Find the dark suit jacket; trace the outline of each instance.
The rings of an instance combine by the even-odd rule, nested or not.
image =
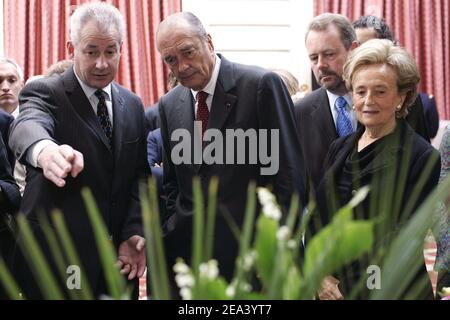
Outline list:
[[[260,175],[260,169],[263,165],[258,160],[256,164],[184,164],[174,165],[169,155],[178,142],[170,140],[175,129],[186,129],[194,138],[194,101],[190,89],[179,85],[160,99],[161,130],[164,146],[164,179],[168,213],[165,224],[166,242],[169,258],[181,257],[190,262],[192,214],[192,177],[200,176],[204,195],[207,195],[208,185],[212,176],[219,176],[218,207],[215,234],[214,255],[218,260],[221,273],[229,279],[233,273],[235,260],[237,253],[237,243],[223,217],[224,212],[231,216],[238,226],[242,225],[247,196],[248,183],[253,179],[259,185],[271,185],[281,204],[286,206],[290,201],[290,196],[295,189],[304,201],[306,196],[303,166],[298,143],[296,137],[290,97],[280,78],[275,74],[260,68],[233,63],[222,57],[222,61],[209,116],[208,128],[218,128],[225,137],[225,129],[279,129],[279,170],[277,174],[269,176]],[[249,147],[247,143],[244,150],[249,153]],[[224,150],[224,159],[228,151]]]
[[[308,175],[312,184],[313,190],[316,190],[324,174],[324,163],[325,157],[332,142],[339,137],[337,133],[333,117],[330,110],[328,97],[325,88],[319,88],[303,98],[297,101],[294,107],[295,118],[297,126],[298,137],[302,147],[304,157]],[[406,119],[415,130],[425,139],[429,142],[429,138],[423,114],[423,108],[419,98],[417,98],[413,106],[410,107],[410,111]]]
[[[386,219],[375,224],[376,228],[383,226],[383,236],[379,238],[379,233],[375,233],[375,246],[389,243],[398,232],[406,223],[411,215],[426,198],[438,183],[440,171],[440,160],[439,153],[426,141],[416,133],[412,129],[406,121],[400,119],[394,133],[386,137],[382,144],[377,146],[374,152],[375,157],[368,166],[358,171],[358,175],[352,179],[352,185],[358,184],[360,186],[371,185],[369,196],[355,208],[355,216],[360,219],[372,219],[380,216],[380,212],[390,212]],[[313,234],[318,226],[327,224],[340,207],[348,203],[355,191],[350,190],[343,196],[341,191],[338,196],[334,191],[340,179],[346,160],[356,146],[364,128],[360,127],[355,133],[349,136],[335,140],[331,145],[325,161],[326,173],[318,188],[317,197],[317,205],[321,216],[315,216],[312,220],[311,227]],[[425,182],[417,198],[412,199],[412,195],[429,161],[433,163],[431,173],[425,177]],[[347,289],[357,281],[353,279],[347,279]],[[357,277],[361,271],[358,266],[358,270],[353,270],[353,276]],[[426,294],[431,297],[432,293],[430,285]],[[426,275],[425,263],[421,271]],[[367,268],[368,264],[360,263]],[[342,284],[345,286],[345,279]]]
[[[161,132],[160,128],[150,131],[147,137],[147,156],[148,164],[151,170],[152,174],[157,181],[158,189],[161,194],[163,183],[163,167],[156,167],[155,164],[161,165],[163,158],[163,144],[162,139]]]
[[[7,156],[9,162],[11,166],[11,168],[14,168],[15,163],[15,159],[14,154],[10,149],[8,145],[9,137],[9,132],[10,124],[14,121],[14,117],[12,116],[8,113],[0,109],[0,130],[3,141],[6,148]]]
[[[155,129],[160,128],[160,120],[159,113],[158,104],[153,104],[155,105],[148,106],[145,110],[146,128],[146,132],[147,134],[152,131],[157,130]]]
[[[295,122],[296,120],[298,138],[302,147],[303,156],[312,188],[312,190],[316,190],[321,179],[324,173],[324,160],[330,145],[338,136],[332,115],[330,110],[328,97],[325,88],[319,88],[296,102],[294,106]]]
[[[149,166],[154,166],[155,164],[159,164],[164,160],[162,159],[163,153],[163,145],[161,133],[161,129],[159,128],[149,132],[149,133],[147,137],[147,157]]]
[[[4,258],[5,262],[9,260],[9,254],[12,248],[14,241],[9,229],[10,229],[11,215],[15,214],[19,208],[21,197],[18,186],[17,185],[12,174],[12,170],[11,165],[8,159],[7,148],[2,137],[3,133],[7,134],[9,129],[10,122],[12,117],[8,114],[0,111],[0,129],[2,133],[0,136],[0,256]],[[2,291],[2,287],[0,284],[0,298],[3,296]]]
[[[16,212],[20,203],[21,197],[19,192],[17,194],[18,188],[13,177],[12,169],[15,163],[15,159],[13,154],[7,145],[10,125],[14,119],[11,115],[1,110],[0,111],[0,130],[1,134],[0,139],[0,186],[1,190],[0,195],[0,213],[3,217],[3,214],[8,213],[12,214]],[[0,229],[2,225],[3,219],[0,219]]]
[[[422,103],[426,122],[430,138],[434,138],[438,132],[439,126],[439,116],[437,108],[435,98],[431,95],[426,94],[428,93],[420,93],[419,95]]]
[[[26,86],[20,94],[20,115],[13,124],[11,131],[10,145],[19,159],[23,162],[30,146],[42,139],[50,139],[59,144],[68,144],[84,155],[84,169],[75,179],[67,176],[65,187],[59,188],[44,177],[41,169],[27,165],[27,183],[20,209],[33,225],[40,245],[45,244],[36,215],[41,209],[48,215],[55,208],[61,209],[67,226],[85,270],[92,289],[96,292],[96,287],[100,283],[101,267],[93,232],[80,191],[87,186],[91,190],[111,238],[116,246],[133,235],[142,235],[140,204],[138,194],[138,179],[146,176],[148,171],[146,161],[146,144],[144,110],[140,98],[116,83],[112,83],[113,125],[113,150],[111,150],[99,121],[81,87],[71,67],[62,75],[35,81]]]
[[[1,136],[0,137],[0,256],[9,266],[10,260],[10,255],[15,241],[12,232],[11,224],[12,222],[12,217],[18,210],[20,203],[21,197],[19,189],[12,175],[11,167],[7,157],[6,147]],[[0,285],[0,300],[8,298],[2,285]],[[0,125],[2,130],[6,128]]]

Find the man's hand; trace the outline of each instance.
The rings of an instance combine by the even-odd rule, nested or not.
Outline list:
[[[134,235],[127,240],[121,243],[119,247],[118,254],[118,259],[117,264],[120,269],[120,273],[124,275],[128,275],[128,280],[132,280],[137,276],[138,278],[142,277],[144,273],[146,268],[145,245],[145,239],[137,235]]]
[[[44,148],[39,154],[37,161],[38,165],[43,169],[44,176],[51,181],[58,187],[64,187],[66,183],[64,179],[66,178],[69,173],[74,178],[84,169],[84,162],[83,155],[68,145],[59,145],[52,144]]]
[[[320,290],[319,288],[318,295],[320,300],[343,300],[344,298],[340,291],[338,287],[339,281],[335,278],[331,276],[327,276],[322,280]]]

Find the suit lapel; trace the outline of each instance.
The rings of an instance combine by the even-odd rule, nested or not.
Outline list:
[[[197,172],[200,166],[201,165],[195,164],[194,157],[194,141],[195,137],[194,130],[194,123],[195,119],[194,112],[194,100],[190,89],[185,87],[184,86],[180,93],[179,98],[175,107],[174,114],[177,116],[170,119],[170,121],[177,121],[174,124],[174,128],[179,129],[184,129],[188,131],[190,135],[191,139],[191,151],[192,149],[191,157],[191,161],[192,165]]]
[[[216,85],[209,118],[208,124],[208,128],[221,129],[224,125],[228,117],[235,105],[238,97],[228,92],[235,87],[235,80],[231,63],[220,55],[221,61],[221,65]]]
[[[72,67],[63,74],[63,80],[69,100],[74,109],[79,115],[82,119],[93,132],[103,143],[109,151],[109,144],[98,119],[94,111],[90,102],[79,84]]]
[[[188,130],[192,138],[194,134],[194,103],[192,95],[190,89],[184,87],[180,94],[178,102],[175,109],[176,118],[178,123],[176,128],[182,128]]]
[[[112,95],[113,119],[113,142],[115,159],[117,159],[120,154],[123,142],[125,112],[124,99],[121,97],[118,89],[113,82],[111,88]]]
[[[322,132],[325,137],[330,143],[338,137],[335,126],[333,117],[330,110],[328,97],[325,89],[321,88],[320,96],[318,100],[314,104],[315,109],[312,113],[312,123],[316,124],[316,125],[320,126],[320,132]]]

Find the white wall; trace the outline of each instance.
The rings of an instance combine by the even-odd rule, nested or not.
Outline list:
[[[182,0],[182,11],[190,11],[200,18],[211,35],[217,52],[223,53],[226,58],[241,63],[257,65],[267,68],[284,68],[293,73],[299,80],[300,84],[310,84],[310,68],[304,44],[304,36],[307,25],[313,16],[313,0],[188,0]]]

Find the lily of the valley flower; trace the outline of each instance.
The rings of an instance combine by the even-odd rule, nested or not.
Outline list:
[[[292,239],[290,239],[287,243],[287,247],[290,249],[294,250],[295,248],[296,250],[298,245],[296,240]]]
[[[177,260],[173,268],[174,272],[178,274],[185,274],[190,272],[190,269],[188,265],[184,263],[184,260],[182,259],[177,259]]]
[[[254,251],[250,251],[249,253],[244,256],[243,260],[243,264],[242,266],[244,271],[250,271],[256,259],[256,254],[258,254]]]
[[[185,264],[183,259],[177,259],[177,261],[173,268],[174,272],[176,273],[175,277],[175,281],[180,289],[180,296],[185,300],[192,300],[192,288],[195,284],[195,280],[189,267]]]
[[[232,298],[234,298],[236,291],[236,283],[234,280],[227,288],[225,293],[227,297]]]
[[[175,276],[175,280],[179,288],[188,287],[193,287],[194,283],[195,285],[195,280],[193,276],[190,274],[178,274]]]
[[[192,300],[192,292],[190,288],[186,287],[182,288],[181,288],[180,292],[180,296],[181,296],[183,300]]]
[[[278,230],[276,236],[279,242],[285,242],[289,240],[291,235],[291,234],[290,230],[288,226],[281,226]]]
[[[218,263],[216,260],[210,260],[206,263],[201,263],[199,267],[200,276],[207,279],[212,280],[216,279],[217,278],[219,274]]]
[[[280,220],[281,216],[281,211],[277,204],[276,205],[276,200],[275,196],[266,188],[260,187],[257,190],[259,200],[262,206],[262,209],[265,216],[269,218],[277,221]]]

